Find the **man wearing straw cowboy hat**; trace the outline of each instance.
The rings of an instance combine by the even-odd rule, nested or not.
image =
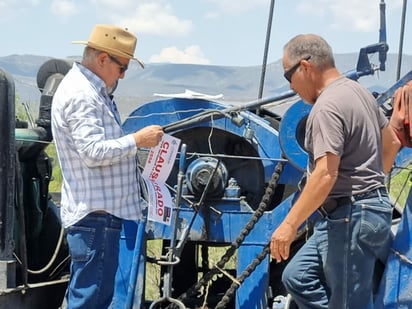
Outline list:
[[[67,308],[94,308],[99,309],[108,308],[112,302],[115,277],[118,264],[119,242],[122,219],[133,220],[141,219],[144,202],[141,198],[139,183],[140,173],[137,163],[137,147],[152,147],[158,144],[164,134],[160,125],[151,125],[131,134],[125,135],[122,129],[119,115],[111,95],[116,87],[118,80],[124,78],[130,60],[136,60],[143,69],[143,63],[134,56],[137,39],[134,35],[125,29],[116,26],[99,24],[94,27],[88,41],[76,41],[72,43],[86,44],[81,62],[75,64],[62,80],[53,98],[52,111],[52,127],[55,143],[63,177],[61,207],[61,219],[67,233],[67,240],[71,257],[71,274],[67,294]]]

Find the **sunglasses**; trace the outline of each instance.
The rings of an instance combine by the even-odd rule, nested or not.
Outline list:
[[[299,62],[294,65],[288,70],[285,73],[284,71],[284,76],[286,80],[290,83],[291,83],[291,80],[292,76],[299,67],[301,65],[301,61],[304,60],[308,61],[311,57],[310,55],[306,57],[299,60]]]
[[[111,61],[117,64],[120,68],[120,74],[123,74],[128,68],[128,66],[121,63],[118,59],[113,56],[109,54],[108,55]]]

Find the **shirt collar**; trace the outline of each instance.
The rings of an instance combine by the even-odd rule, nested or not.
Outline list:
[[[80,63],[79,62],[75,62],[74,64],[80,71],[89,81],[97,90],[99,93],[105,97],[109,97],[106,86],[103,80],[93,72],[89,69]]]

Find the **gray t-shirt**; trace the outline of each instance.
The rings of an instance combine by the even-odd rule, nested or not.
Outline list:
[[[323,156],[328,152],[332,153],[340,157],[340,162],[338,178],[329,196],[334,198],[353,195],[369,191],[384,186],[384,178],[382,152],[382,142],[381,129],[387,125],[388,121],[384,115],[379,109],[374,98],[369,91],[355,81],[342,76],[328,85],[319,96],[308,117],[306,126],[305,147],[309,154],[308,165],[308,175],[314,168],[315,160]]]

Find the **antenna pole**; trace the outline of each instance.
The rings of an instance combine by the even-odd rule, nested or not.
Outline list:
[[[271,0],[268,23],[266,36],[264,53],[263,60],[261,75],[260,85],[259,90],[258,99],[261,99],[263,94],[264,83],[266,70],[267,62],[267,58],[270,40],[271,30],[273,15],[275,0]]]
[[[400,39],[399,43],[398,58],[397,71],[396,80],[398,81],[400,78],[402,61],[403,51],[404,34],[405,30],[404,28],[405,26],[406,12],[407,4],[407,0],[403,0],[402,16],[401,23]]]

